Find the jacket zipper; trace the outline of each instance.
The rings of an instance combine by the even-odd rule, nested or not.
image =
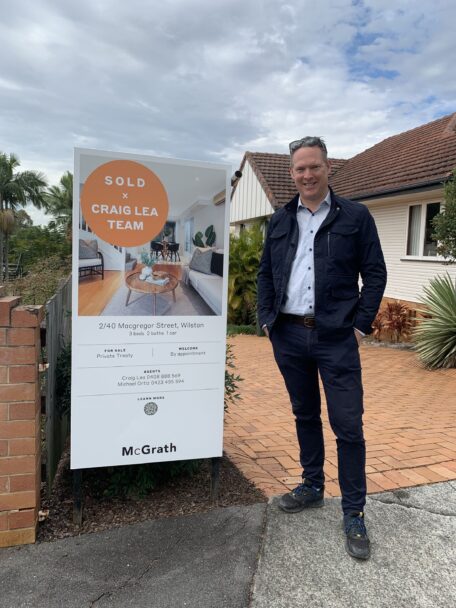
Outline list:
[[[330,231],[328,231],[327,236],[327,243],[328,257],[330,257],[330,233],[331,235]]]

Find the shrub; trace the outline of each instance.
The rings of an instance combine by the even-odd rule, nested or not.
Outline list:
[[[62,259],[60,256],[56,255],[41,259],[30,268],[27,276],[7,283],[7,293],[10,295],[20,295],[22,299],[22,304],[45,304],[57,291],[60,281],[67,276],[71,271],[71,262],[70,258]]]
[[[260,223],[249,228],[242,231],[239,236],[230,235],[230,262],[228,286],[228,317],[229,323],[240,325],[256,325],[257,274],[263,247],[263,232]]]
[[[373,330],[372,335],[375,340],[380,341],[383,329],[383,315],[382,311],[379,311],[376,316],[371,326]]]
[[[64,346],[61,350],[57,358],[55,374],[55,390],[56,408],[61,418],[62,417],[70,412],[71,404],[71,343]]]
[[[227,329],[227,335],[230,336],[239,334],[256,335],[257,331],[256,327],[253,325],[236,325],[228,324]]]
[[[381,315],[382,330],[386,333],[391,341],[395,343],[410,337],[414,324],[414,319],[412,316],[412,312],[408,306],[398,301],[394,301],[387,304]]]
[[[199,469],[201,464],[201,460],[186,460],[184,461],[176,461],[157,463],[150,463],[135,465],[128,465],[116,467],[108,467],[107,471],[108,475],[107,487],[104,491],[104,494],[110,496],[119,496],[144,497],[152,490],[158,486],[171,480],[177,477],[190,476],[196,473]]]
[[[431,369],[442,368],[456,368],[456,288],[448,274],[442,276],[438,276],[431,280],[428,286],[423,288],[425,296],[421,300],[427,308],[419,311],[425,316],[418,324],[414,331],[413,337],[418,354],[425,366]]]
[[[239,383],[243,380],[240,376],[235,374],[233,370],[235,369],[234,361],[235,357],[232,351],[232,345],[227,343],[226,350],[226,357],[225,380],[224,407],[227,411],[229,403],[235,404],[234,403],[241,398],[239,392]]]
[[[385,339],[395,343],[408,339],[410,336],[415,323],[414,312],[407,305],[403,304],[399,301],[395,301],[387,304],[383,310],[379,311],[372,325],[374,339],[378,341]]]

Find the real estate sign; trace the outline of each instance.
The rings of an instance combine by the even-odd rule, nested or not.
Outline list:
[[[212,457],[222,455],[229,227],[228,193],[230,166],[82,149],[76,149],[74,178],[71,468],[78,468]]]

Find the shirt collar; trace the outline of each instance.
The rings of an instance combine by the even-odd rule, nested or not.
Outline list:
[[[329,189],[327,193],[327,194],[314,213],[318,212],[321,209],[323,204],[326,204],[329,208],[331,205],[331,194]],[[298,202],[298,211],[300,208],[307,209],[304,204],[303,206],[300,196]]]

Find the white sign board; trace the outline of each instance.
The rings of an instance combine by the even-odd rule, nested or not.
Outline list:
[[[229,228],[229,166],[80,149],[76,149],[74,178],[71,469],[222,456]]]

